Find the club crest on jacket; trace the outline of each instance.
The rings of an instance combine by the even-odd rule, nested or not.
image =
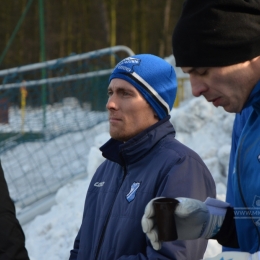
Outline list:
[[[126,195],[126,198],[129,203],[133,201],[136,195],[136,193],[138,189],[139,188],[141,183],[139,182],[134,182],[131,186],[130,192]]]

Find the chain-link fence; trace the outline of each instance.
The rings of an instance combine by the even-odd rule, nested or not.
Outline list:
[[[98,130],[94,126],[107,120],[107,114],[106,109],[108,78],[115,64],[124,58],[134,54],[130,49],[124,46],[113,47],[78,55],[73,55],[64,58],[0,71],[0,79],[2,83],[0,87],[0,156],[11,196],[14,200],[18,211],[25,208],[34,202],[54,192],[68,181],[87,173],[88,151],[93,142],[93,131],[97,133],[101,127],[107,128],[107,124],[101,125]]]
[[[15,202],[18,214],[27,215],[23,213],[44,204],[39,201],[49,204],[48,199],[62,186],[73,179],[82,177],[87,175],[88,157],[89,150],[94,143],[94,136],[101,132],[108,131],[107,113],[105,107],[107,100],[107,94],[108,78],[115,64],[124,58],[134,54],[127,46],[116,46],[78,55],[73,55],[63,58],[4,70],[0,71],[0,132],[0,157],[11,196]],[[180,101],[187,98],[189,86],[188,78],[177,67],[176,71],[179,84],[175,105],[177,107]],[[166,60],[174,66],[174,61]]]

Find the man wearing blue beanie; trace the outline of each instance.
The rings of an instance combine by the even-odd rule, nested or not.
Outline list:
[[[203,257],[207,244],[206,239],[199,239],[191,241],[162,242],[160,250],[156,251],[142,230],[141,221],[145,206],[150,200],[156,197],[174,197],[183,196],[202,200],[216,195],[215,186],[212,176],[198,155],[175,139],[175,130],[169,120],[172,107],[176,96],[177,86],[176,74],[172,66],[162,59],[149,53],[128,57],[117,64],[109,79],[107,110],[108,108],[111,139],[100,148],[102,154],[106,159],[97,169],[90,183],[86,198],[82,223],[70,255],[70,260],[129,260],[162,259],[195,260]]]
[[[164,118],[169,114],[174,102],[176,96],[177,88],[177,82],[175,72],[172,66],[166,62],[162,59],[156,56],[148,54],[142,54],[127,58],[120,62],[116,67],[110,77],[109,82],[114,78],[119,78],[127,81],[135,87],[142,95],[154,110],[158,116],[160,120]]]

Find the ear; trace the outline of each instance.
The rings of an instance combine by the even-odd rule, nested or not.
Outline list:
[[[257,75],[257,81],[259,81],[260,79],[259,71],[260,69],[260,56],[258,56],[256,57],[251,60],[250,61],[251,66],[254,71],[255,75]]]
[[[258,56],[250,60],[250,62],[257,65],[258,67],[260,64],[260,56]]]

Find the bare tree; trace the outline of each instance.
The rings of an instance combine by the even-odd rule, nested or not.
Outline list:
[[[159,52],[159,56],[164,57],[165,55],[165,51],[168,40],[168,34],[169,24],[170,16],[171,4],[172,0],[166,0],[165,4],[164,13],[164,17],[163,32],[163,36],[161,40],[160,41]]]

